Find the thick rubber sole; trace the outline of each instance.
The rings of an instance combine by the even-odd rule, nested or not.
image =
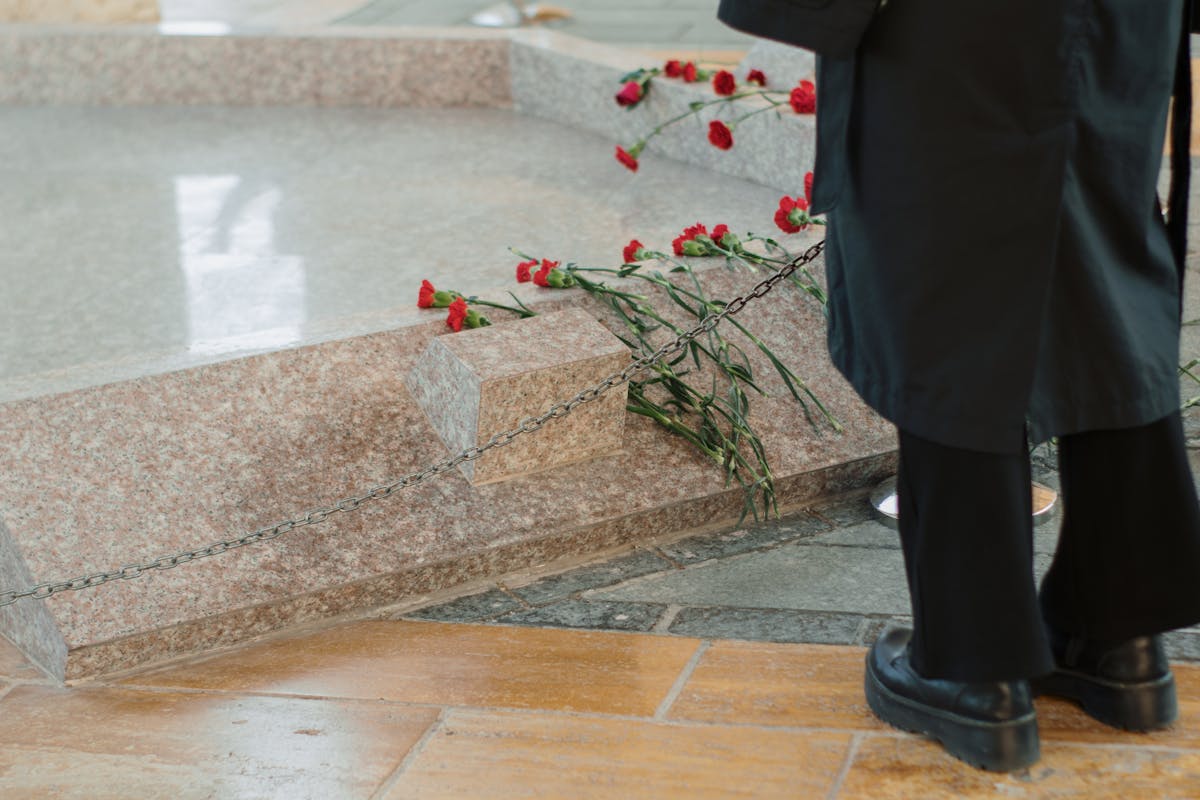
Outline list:
[[[870,708],[880,719],[897,728],[934,738],[953,756],[977,768],[992,771],[1005,772],[1023,769],[1035,763],[1041,757],[1036,717],[1033,712],[1014,720],[1002,722],[985,722],[929,707],[891,691],[877,677],[868,664],[865,681],[865,692]]]
[[[1172,674],[1153,681],[1130,683],[1107,680],[1081,673],[1060,669],[1049,675],[1031,680],[1031,686],[1036,696],[1055,696],[1075,701],[1091,717],[1111,727],[1137,732],[1145,732],[1169,727],[1178,717],[1178,706],[1175,682]]]

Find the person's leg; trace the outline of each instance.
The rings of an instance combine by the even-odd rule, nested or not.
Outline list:
[[[1043,632],[1033,584],[1029,466],[1021,435],[1014,434],[1014,453],[1003,455],[980,453],[943,446],[900,431],[899,522],[913,610],[914,630],[889,629],[873,644],[867,658],[865,693],[871,709],[882,719],[899,728],[925,734],[939,740],[951,754],[974,765],[993,770],[1014,770],[1033,764],[1040,754],[1029,677],[1053,669],[1053,660]]]
[[[1072,698],[1095,718],[1110,725],[1133,730],[1153,730],[1170,724],[1178,714],[1175,686],[1159,633],[1200,621],[1200,510],[1186,456],[1179,413],[1138,428],[1067,435],[1060,440],[1060,465],[1065,513],[1055,560],[1042,585],[1040,598],[1057,664],[1055,672],[1034,682],[1035,692]]]
[[[1149,425],[1123,430],[1090,432],[1060,437],[1059,457],[1064,513],[1059,541],[1053,563],[1042,584],[1040,598],[1046,621],[1063,633],[1114,642],[1200,623],[1200,511],[1185,448],[1180,415],[1176,413]]]
[[[1023,441],[1014,442],[1014,452],[1007,455],[982,453],[943,446],[900,431],[899,524],[914,618],[912,652],[914,667],[924,677],[968,681],[1017,680],[1049,672],[1055,667],[1041,623],[1033,574],[1032,513],[1029,458]]]

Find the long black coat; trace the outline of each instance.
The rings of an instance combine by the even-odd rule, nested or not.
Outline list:
[[[819,61],[814,211],[828,212],[829,346],[833,360],[868,404],[903,430],[946,445],[989,452],[1018,452],[1029,427],[1031,438],[1147,424],[1178,409],[1179,275],[1156,199],[1156,187],[1183,18],[1183,0],[893,0],[874,19],[854,58]],[[787,0],[724,0],[741,6],[739,28],[787,42]],[[761,9],[761,25],[746,26],[747,8]]]

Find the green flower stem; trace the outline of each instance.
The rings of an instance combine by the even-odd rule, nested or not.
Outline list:
[[[776,108],[786,102],[773,99],[770,95],[784,95],[790,93],[779,90],[771,90],[762,89],[751,91],[741,92],[704,101],[694,101],[689,104],[689,110],[668,119],[658,125],[638,141],[642,148],[652,139],[662,133],[666,128],[691,116],[698,115],[700,111],[715,105],[732,102],[750,97],[759,96],[765,99],[770,105],[756,111],[751,114]]]
[[[510,295],[520,304],[520,308],[490,301],[483,300],[476,297],[468,297],[464,298],[469,305],[477,305],[509,311],[519,315],[520,318],[530,318],[538,314],[522,303],[510,291]]]

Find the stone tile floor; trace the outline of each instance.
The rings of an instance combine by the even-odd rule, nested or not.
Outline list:
[[[861,494],[783,516],[781,520],[692,536],[669,543],[652,544],[549,576],[535,570],[506,577],[469,595],[401,613],[406,619],[644,632],[703,638],[865,646],[889,623],[911,620],[902,558],[896,533],[876,520],[866,496]],[[1167,643],[1172,658],[1200,661],[1200,626],[1168,634]],[[1038,528],[1035,537],[1035,572],[1039,578],[1049,566],[1057,538],[1056,519]],[[1057,477],[1045,452],[1035,453],[1036,479],[1057,489]]]
[[[1044,758],[1028,771],[1004,775],[976,771],[948,757],[934,744],[883,726],[867,710],[861,689],[863,647],[738,641],[717,638],[401,620],[366,620],[318,630],[295,632],[209,656],[62,689],[36,677],[0,646],[0,750],[0,796],[7,798],[461,798],[1044,798],[1195,798],[1200,781],[1200,666],[1178,666],[1182,719],[1170,731],[1138,736],[1105,729],[1065,702],[1038,700]]]

